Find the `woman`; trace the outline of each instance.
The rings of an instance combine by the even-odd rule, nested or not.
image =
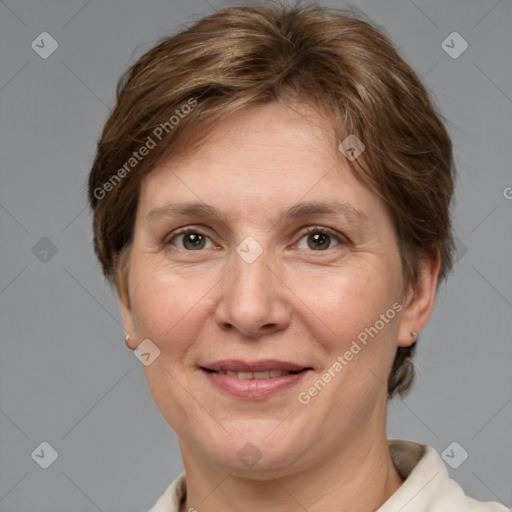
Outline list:
[[[392,512],[505,511],[502,505],[471,500],[449,476],[439,456],[431,447],[386,438],[387,398],[407,392],[413,380],[412,355],[418,335],[430,318],[438,283],[450,270],[452,241],[449,211],[454,175],[451,141],[424,87],[384,34],[359,16],[317,6],[293,7],[253,4],[227,8],[208,16],[150,50],[127,71],[118,85],[118,102],[104,128],[90,177],[89,196],[94,215],[94,244],[105,274],[119,292],[128,347],[138,352],[151,393],[164,418],[177,433],[185,469],[152,508],[150,512],[255,510]]]

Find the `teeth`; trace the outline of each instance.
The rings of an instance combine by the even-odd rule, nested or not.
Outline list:
[[[268,379],[270,376],[270,372],[268,371],[261,371],[257,372],[253,372],[253,378],[256,379]]]
[[[258,379],[260,380],[279,377],[279,376],[291,374],[286,370],[277,370],[271,370],[252,372],[243,371],[221,370],[216,371],[215,373],[228,376],[232,378],[236,378],[242,380]]]

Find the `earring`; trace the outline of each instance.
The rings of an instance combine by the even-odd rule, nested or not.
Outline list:
[[[125,343],[127,348],[131,349],[131,347],[129,345],[130,335],[128,334],[126,334],[125,339]]]
[[[417,340],[418,334],[416,331],[412,330],[411,331],[410,333],[414,340],[415,341]]]

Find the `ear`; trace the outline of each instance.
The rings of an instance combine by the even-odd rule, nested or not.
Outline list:
[[[118,294],[120,302],[122,319],[125,332],[129,337],[126,342],[127,347],[133,350],[137,349],[137,341],[134,328],[134,323],[128,294],[121,292]]]
[[[122,319],[125,332],[129,337],[126,342],[127,347],[133,350],[137,347],[137,340],[134,325],[135,324],[132,313],[129,289],[129,274],[130,264],[131,246],[129,245],[124,247],[116,257],[114,264],[113,282],[115,286],[120,303]]]
[[[137,340],[135,332],[133,314],[132,315],[131,303],[129,294],[128,279],[128,272],[118,272],[115,277],[115,283],[118,296],[120,303],[122,320],[125,332],[128,337],[126,341],[126,346],[134,351],[137,347]]]
[[[434,255],[428,257],[422,261],[418,278],[417,283],[410,286],[405,295],[403,303],[403,309],[401,314],[397,345],[401,347],[408,347],[414,344],[416,338],[410,333],[414,332],[419,333],[426,325],[431,315],[433,309],[436,292],[441,261],[438,250]]]

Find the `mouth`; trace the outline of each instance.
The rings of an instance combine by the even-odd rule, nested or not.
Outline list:
[[[213,373],[220,375],[224,375],[241,380],[249,380],[254,379],[259,380],[263,380],[280,377],[286,375],[297,374],[304,370],[295,371],[291,371],[279,369],[272,369],[254,372],[246,371],[222,370],[213,370],[206,368],[201,368],[208,372]]]
[[[261,400],[296,385],[312,368],[295,363],[273,360],[250,362],[235,360],[206,363],[199,368],[216,389],[235,397],[252,400]]]

